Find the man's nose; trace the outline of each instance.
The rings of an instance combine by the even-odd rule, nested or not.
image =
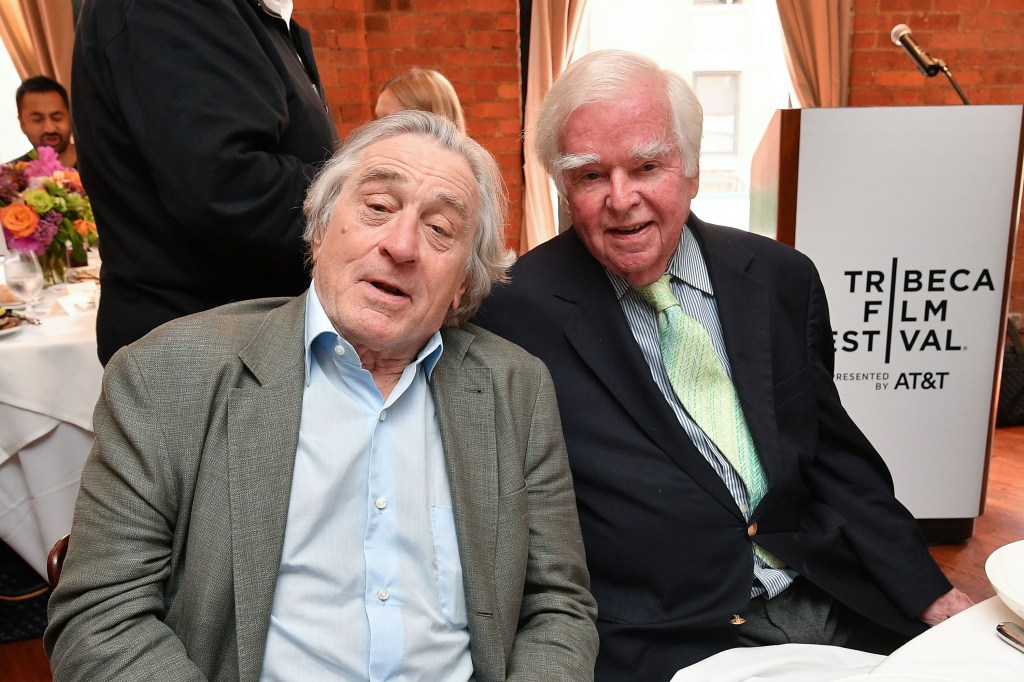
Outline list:
[[[637,204],[639,200],[639,196],[635,188],[635,184],[624,171],[616,170],[611,173],[607,201],[608,208],[619,213],[627,211]]]
[[[396,263],[402,263],[414,261],[418,255],[419,235],[419,222],[415,212],[401,210],[389,226],[386,233],[381,240],[378,247],[382,253],[386,254]]]

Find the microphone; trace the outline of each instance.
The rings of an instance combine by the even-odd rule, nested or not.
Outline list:
[[[911,29],[905,24],[898,24],[891,30],[891,38],[894,44],[902,46],[914,61],[922,74],[928,77],[933,77],[939,73],[943,65],[938,61],[930,57],[914,40],[911,35]]]

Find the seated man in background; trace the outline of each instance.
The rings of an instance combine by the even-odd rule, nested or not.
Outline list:
[[[537,359],[486,331],[464,324],[512,260],[503,240],[506,202],[497,165],[488,153],[441,116],[407,110],[356,130],[310,188],[305,204],[314,281],[305,296],[236,303],[174,321],[113,355],[95,416],[96,444],[84,470],[64,572],[50,602],[50,623],[45,640],[56,680],[146,679],[273,680],[586,680],[592,678],[598,638],[571,483],[550,376]]]
[[[75,146],[71,141],[71,122],[68,97],[66,90],[60,83],[46,76],[34,76],[23,81],[16,91],[16,101],[19,123],[22,131],[34,148],[15,161],[25,161],[37,158],[34,149],[43,146],[51,147],[57,152],[60,162],[66,167],[75,167],[77,163],[77,155]]]
[[[593,592],[598,602],[601,643],[596,673],[598,680],[668,680],[676,670],[729,647],[793,642],[831,644],[883,653],[970,604],[933,562],[914,519],[895,498],[891,477],[882,459],[844,410],[833,381],[833,345],[825,293],[812,262],[794,249],[743,231],[706,224],[689,211],[697,189],[703,109],[681,77],[636,54],[601,50],[578,60],[556,81],[541,107],[536,150],[567,204],[574,227],[522,257],[510,272],[510,285],[496,287],[475,321],[538,355],[552,371],[572,470]]]

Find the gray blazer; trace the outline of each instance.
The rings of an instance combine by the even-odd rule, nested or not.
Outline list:
[[[260,674],[284,536],[304,384],[303,317],[306,297],[241,302],[173,321],[116,354],[107,367],[95,416],[96,443],[84,469],[64,571],[50,602],[45,642],[56,680],[257,680]],[[486,331],[469,325],[443,330],[444,352],[432,375],[432,390],[445,454],[464,575],[472,657],[477,680],[592,680],[597,645],[595,604],[590,591],[573,492],[551,379],[540,361]]]

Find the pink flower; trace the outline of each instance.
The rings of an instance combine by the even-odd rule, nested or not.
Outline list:
[[[51,176],[54,172],[63,170],[64,168],[59,159],[57,152],[51,147],[43,145],[37,148],[37,152],[39,156],[38,160],[29,161],[26,165],[24,172],[29,178],[38,177],[46,177]]]

